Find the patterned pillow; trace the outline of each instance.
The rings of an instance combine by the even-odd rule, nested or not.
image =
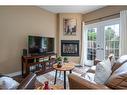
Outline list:
[[[111,74],[112,70],[111,72],[111,63],[109,59],[105,60],[101,62],[98,63],[96,67],[95,75],[94,80],[96,83],[104,84]]]

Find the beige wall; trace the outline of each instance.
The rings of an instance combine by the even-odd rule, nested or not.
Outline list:
[[[79,50],[80,48],[79,54],[79,56],[81,52],[80,53],[81,49],[81,27],[82,15],[80,14],[64,13],[62,13],[58,15],[59,23],[59,30],[58,28],[59,34],[59,44],[57,50],[58,48],[59,54],[60,56],[61,54],[61,40],[79,40],[80,41]],[[70,36],[65,35],[67,36],[63,35],[63,19],[65,18],[70,18],[68,19],[73,18],[75,18],[77,22],[77,30],[76,28],[77,32],[76,30],[76,36],[72,36],[68,35]],[[70,61],[71,60],[72,62],[72,60],[77,63],[81,62],[80,61],[80,56],[79,57],[68,57]]]
[[[27,39],[28,35],[36,35],[50,37],[56,37],[56,26],[57,28],[56,21],[56,14],[51,13],[41,9],[38,7],[33,7],[29,6],[29,7],[22,6],[18,7],[19,6],[12,7],[0,6],[0,73],[11,73],[22,70],[21,69],[21,60],[22,50],[23,48],[27,48]]]
[[[105,7],[104,7],[100,9],[94,11],[83,15],[83,19],[85,22],[93,20],[100,18],[108,17],[109,16],[120,13],[121,10],[127,10],[127,6],[107,6]]]

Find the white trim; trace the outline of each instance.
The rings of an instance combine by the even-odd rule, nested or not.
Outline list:
[[[10,77],[15,77],[13,76],[21,75],[21,71],[16,72],[8,74],[4,74]]]

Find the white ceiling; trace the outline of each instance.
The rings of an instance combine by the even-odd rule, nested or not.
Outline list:
[[[55,13],[80,13],[84,14],[95,10],[106,6],[103,5],[92,5],[80,6],[76,5],[78,6],[74,5],[70,6],[57,6],[53,5],[55,6],[51,5],[53,6],[40,6],[40,8],[42,8],[48,11]]]

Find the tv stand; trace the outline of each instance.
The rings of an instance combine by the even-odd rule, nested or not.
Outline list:
[[[52,71],[53,70],[52,66],[56,61],[57,54],[56,53],[52,53],[50,54],[46,54],[32,55],[22,56],[21,60],[22,62],[22,76],[25,77],[31,72],[33,72],[37,74],[38,75],[43,74],[49,71]]]

